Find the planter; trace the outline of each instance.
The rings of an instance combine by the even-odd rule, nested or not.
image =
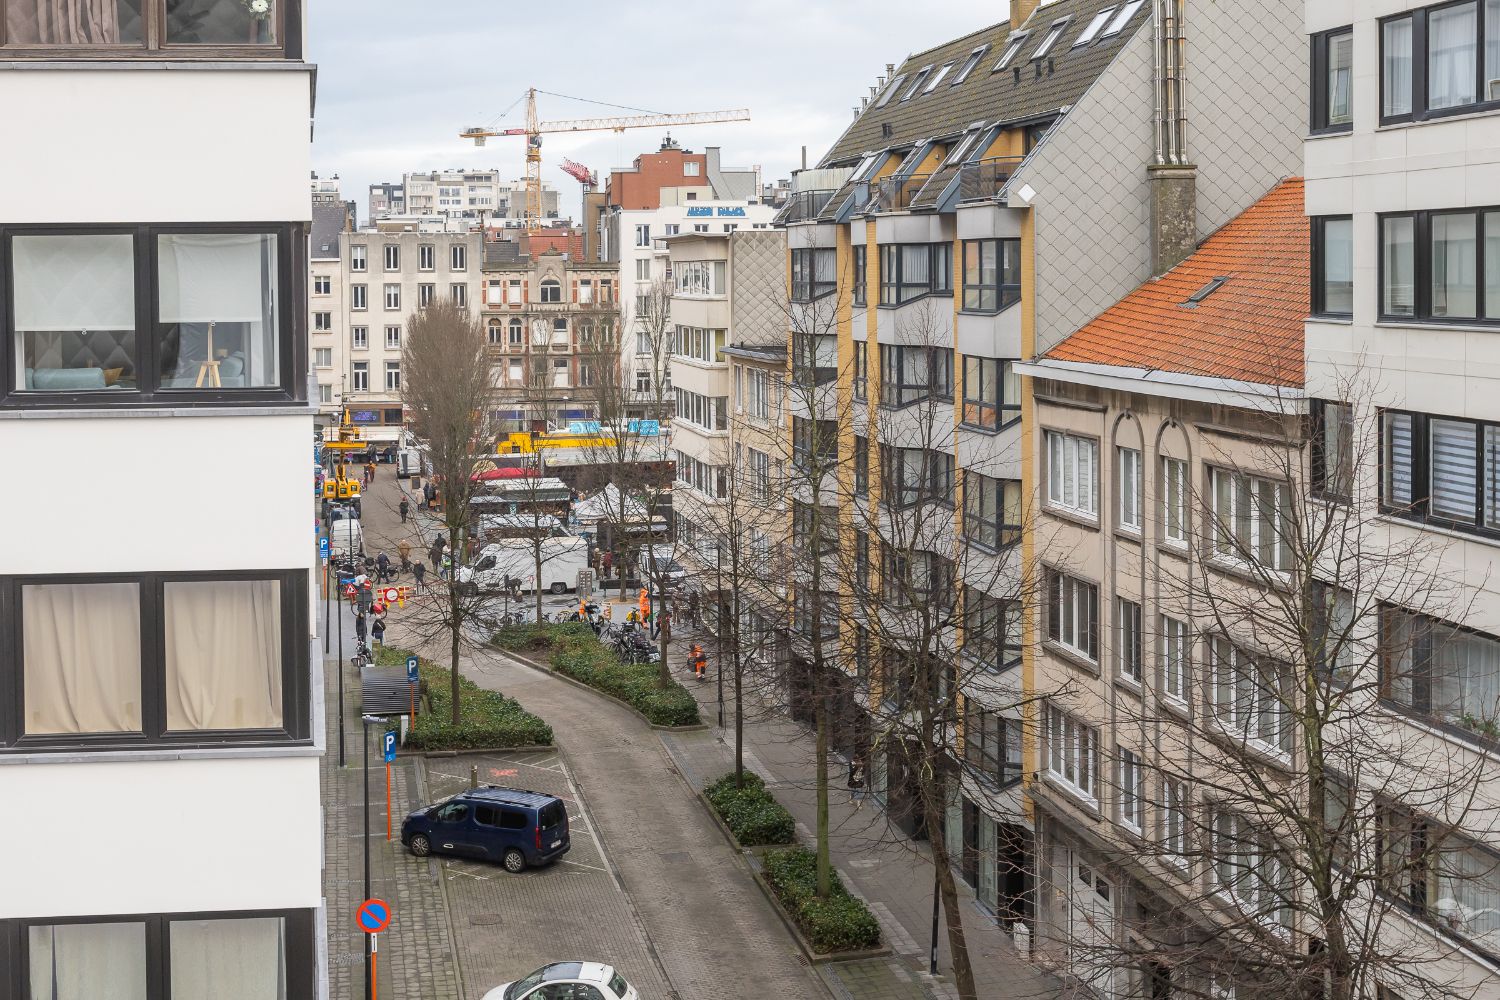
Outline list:
[[[653,723],[646,715],[624,699],[610,693],[591,686],[566,675],[550,665],[537,660],[525,654],[508,649],[491,641],[490,648],[534,669],[544,672],[564,682],[598,696],[607,698],[634,714],[652,729],[657,731],[683,733],[705,731],[711,728],[707,723],[678,726],[670,726]]]
[[[892,954],[891,948],[883,945],[876,948],[825,953],[816,951],[804,935],[796,921],[786,910],[779,898],[760,870],[758,857],[752,864],[751,873],[757,886],[770,903],[772,908],[791,935],[801,951],[811,964],[821,964],[884,957]]]

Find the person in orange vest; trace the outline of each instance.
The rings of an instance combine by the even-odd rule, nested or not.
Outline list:
[[[695,675],[698,681],[702,681],[706,679],[706,673],[707,661],[706,656],[700,644],[694,644],[693,649],[693,664]]]

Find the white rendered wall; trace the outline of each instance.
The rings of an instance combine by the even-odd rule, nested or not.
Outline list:
[[[11,862],[0,866],[0,919],[18,917],[316,907],[320,905],[322,846],[317,757],[0,766],[0,797],[7,805],[7,821],[0,825],[0,853]]]
[[[26,485],[14,483],[4,491],[0,509],[21,515],[0,551],[0,574],[91,573],[225,569],[281,569],[308,566],[314,543],[312,413],[241,416],[156,415],[25,419],[0,419],[0,451],[12,469],[25,470]]]
[[[309,219],[311,67],[300,64],[284,69],[192,69],[178,63],[172,70],[32,69],[0,73],[0,101],[7,138],[20,141],[10,155],[0,156],[0,191],[6,192],[4,215],[7,223],[57,223],[251,221],[300,221]]]

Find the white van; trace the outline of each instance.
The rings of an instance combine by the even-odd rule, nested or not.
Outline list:
[[[470,592],[503,590],[506,578],[519,581],[519,588],[523,593],[535,590],[535,555],[531,541],[526,539],[505,539],[484,547],[472,565],[458,568],[457,581]],[[542,577],[540,588],[559,595],[576,587],[579,573],[587,568],[587,541],[575,536],[544,538],[541,543],[542,563]]]
[[[642,547],[638,556],[638,568],[643,586],[655,587],[659,584],[672,590],[685,582],[687,575],[685,568],[675,559],[675,546],[668,544],[656,544]]]
[[[364,551],[364,542],[361,521],[351,518],[332,521],[329,528],[330,551],[332,555],[358,555]]]
[[[422,463],[421,454],[416,448],[400,448],[396,454],[396,474],[398,479],[409,478],[414,475],[420,476],[422,472]]]

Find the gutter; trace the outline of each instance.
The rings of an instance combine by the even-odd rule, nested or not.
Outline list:
[[[1301,413],[1307,409],[1305,390],[1301,388],[1144,368],[1058,360],[1045,358],[1013,364],[1015,371],[1026,376],[1114,390],[1211,403],[1225,404],[1253,410],[1281,413]]]

